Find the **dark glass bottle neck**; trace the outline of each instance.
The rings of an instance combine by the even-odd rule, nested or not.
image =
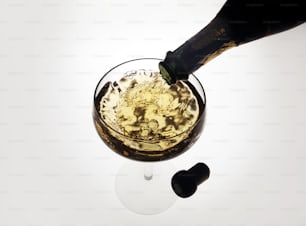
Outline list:
[[[186,80],[190,74],[197,70],[201,66],[227,49],[245,43],[292,28],[301,24],[306,20],[306,12],[304,0],[263,0],[259,1],[243,0],[228,0],[221,9],[216,16],[210,23],[194,36],[187,41],[173,52],[169,51],[164,60],[159,64],[162,75],[169,84],[174,83],[178,80]]]
[[[219,17],[215,17],[210,23],[199,32],[179,47],[173,52],[170,51],[168,52],[164,61],[160,62],[160,66],[161,72],[164,77],[169,84],[174,83],[178,80],[186,80],[190,74],[196,70],[208,61],[218,55],[225,50],[231,47],[236,46],[236,43],[232,40],[229,28],[223,18]]]

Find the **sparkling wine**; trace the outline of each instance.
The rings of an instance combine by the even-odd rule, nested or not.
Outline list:
[[[159,72],[147,70],[127,71],[120,80],[112,82],[107,82],[103,87],[95,99],[95,107],[97,110],[94,114],[95,125],[100,136],[111,149],[124,156],[132,159],[144,161],[157,161],[174,157],[185,151],[192,142],[194,142],[201,130],[204,118],[204,103],[200,95],[192,84],[186,81],[179,81],[173,85],[168,85],[161,76]]]

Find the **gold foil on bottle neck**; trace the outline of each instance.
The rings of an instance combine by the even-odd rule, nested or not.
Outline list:
[[[229,41],[231,42],[224,43],[223,46],[199,62],[199,64],[203,65],[205,64],[219,55],[224,52],[224,51],[229,49],[233,47],[236,47],[237,45],[235,41]]]

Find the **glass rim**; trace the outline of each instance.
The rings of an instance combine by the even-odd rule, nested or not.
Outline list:
[[[97,115],[98,120],[102,123],[109,129],[115,133],[126,138],[131,140],[136,141],[151,143],[155,143],[158,141],[169,140],[177,137],[182,135],[187,132],[185,131],[191,130],[198,124],[201,119],[202,115],[205,113],[206,107],[206,96],[205,91],[201,83],[197,77],[192,73],[190,74],[196,81],[199,85],[200,86],[200,90],[203,94],[203,99],[201,95],[200,96],[200,97],[203,102],[203,111],[199,113],[198,119],[196,121],[193,125],[182,132],[173,136],[165,138],[156,139],[150,139],[134,138],[126,135],[119,131],[118,131],[111,126],[102,119],[98,110],[95,103],[95,98],[100,84],[107,75],[117,68],[124,64],[126,64],[134,61],[143,60],[157,60],[161,61],[163,59],[157,58],[137,58],[131,60],[125,61],[113,67],[104,74],[100,79],[96,86],[94,93],[94,107],[95,115]]]

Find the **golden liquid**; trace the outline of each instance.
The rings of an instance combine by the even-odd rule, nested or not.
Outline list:
[[[192,136],[191,134],[196,123],[199,119],[200,111],[203,111],[203,102],[199,103],[199,95],[194,95],[195,90],[190,88],[191,85],[179,80],[176,84],[168,85],[162,78],[159,72],[155,72],[146,70],[128,71],[119,81],[106,83],[102,89],[98,105],[100,117],[104,122],[96,121],[96,127],[102,139],[115,151],[127,157],[144,161],[152,161],[165,158],[168,155],[174,155],[185,150],[189,144],[197,135],[199,128]]]

